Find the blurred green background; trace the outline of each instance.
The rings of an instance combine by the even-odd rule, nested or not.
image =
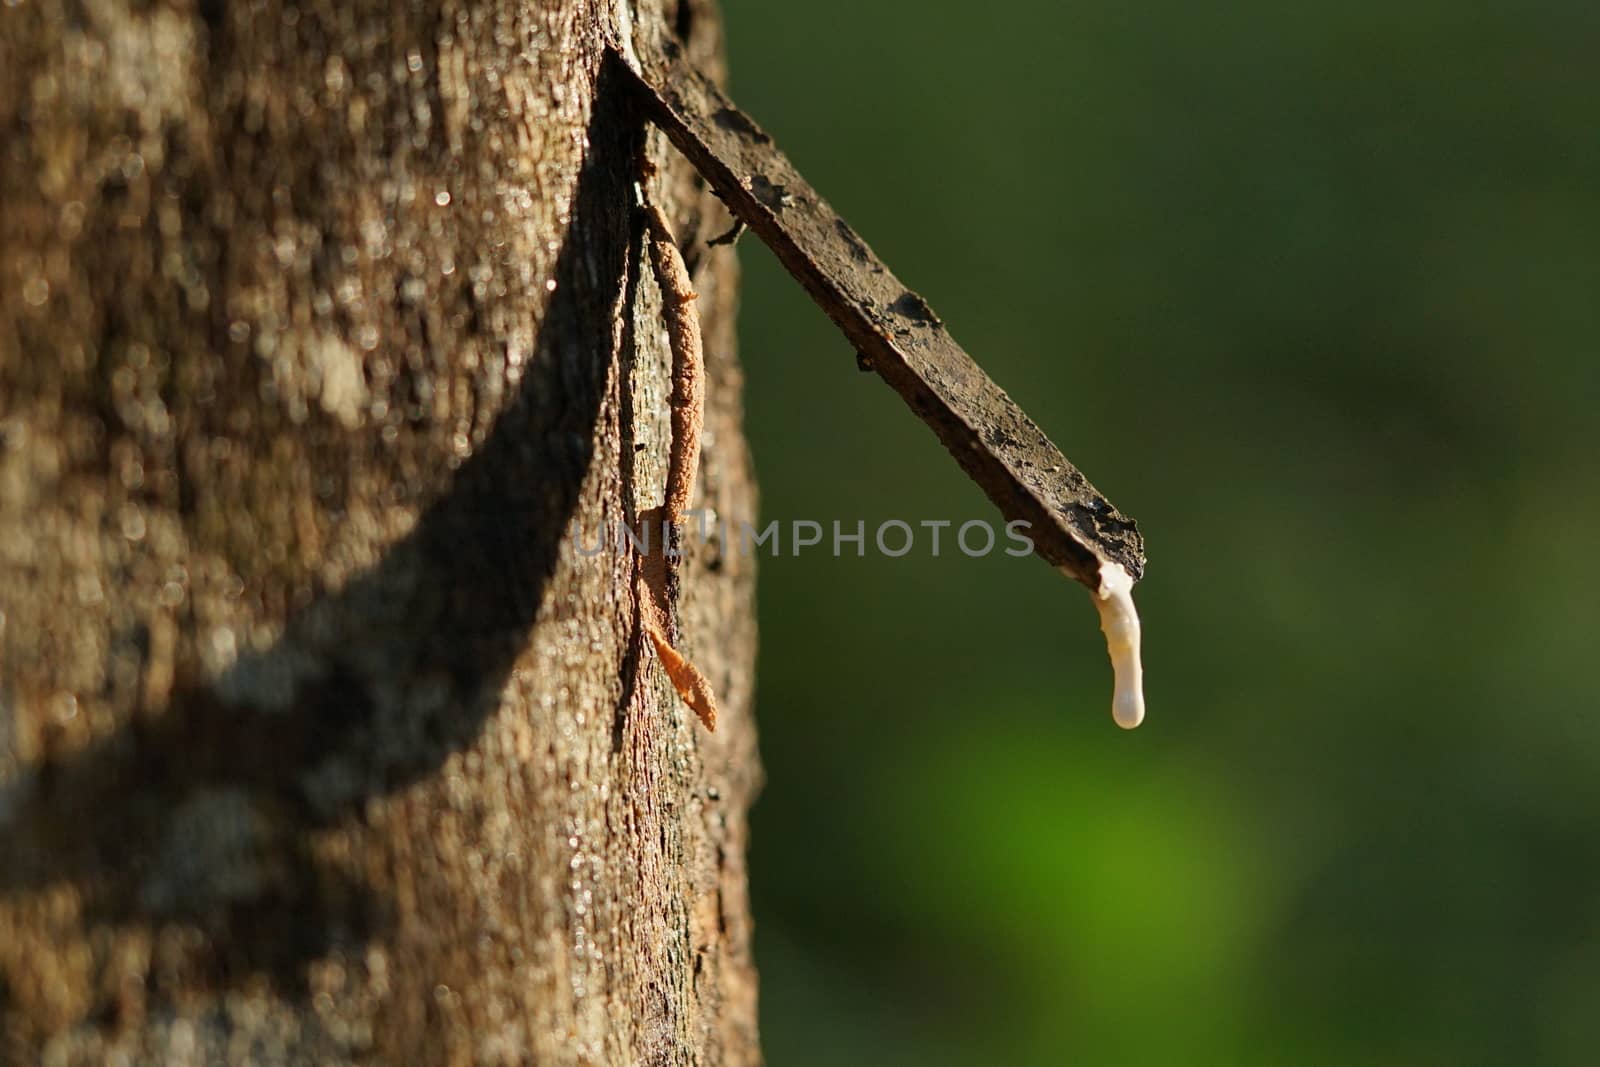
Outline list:
[[[1600,8],[1591,2],[1124,4],[725,0],[735,96],[993,375],[1147,534],[1150,567],[1137,593],[1145,622],[1149,721],[1130,735],[1109,720],[1110,672],[1089,596],[1033,559],[803,555],[762,560],[759,715],[768,784],[756,810],[753,870],[764,1040],[772,1064],[1591,1064],[1600,1061],[1600,629],[1600,431]],[[756,240],[746,237],[741,342],[765,519],[995,519],[995,511],[888,388],[856,370],[851,349]]]

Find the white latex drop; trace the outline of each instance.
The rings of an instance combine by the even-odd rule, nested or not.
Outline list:
[[[1121,565],[1111,562],[1102,562],[1100,569],[1101,582],[1095,599],[1114,672],[1115,685],[1112,709],[1115,722],[1124,729],[1132,729],[1140,725],[1144,718],[1145,706],[1142,684],[1141,641],[1141,625],[1131,596],[1133,579]]]

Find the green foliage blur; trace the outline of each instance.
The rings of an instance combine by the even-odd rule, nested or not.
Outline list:
[[[1150,567],[1136,594],[1144,617],[1150,718],[1133,734],[1111,724],[1109,668],[1088,595],[1035,560],[939,555],[762,558],[758,713],[768,784],[756,810],[753,873],[765,1048],[773,1065],[1578,1064],[1600,1063],[1600,448],[1600,5],[1583,2],[1123,4],[725,0],[735,96],[980,362],[1147,535]],[[765,519],[961,521],[998,515],[888,387],[856,369],[851,348],[755,238],[745,237],[741,346]]]

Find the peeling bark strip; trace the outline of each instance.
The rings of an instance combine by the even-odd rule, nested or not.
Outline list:
[[[1146,553],[1135,522],[1117,510],[952,338],[924,299],[901,283],[863,241],[804,180],[767,135],[667,41],[658,56],[646,52],[643,71],[634,71],[616,51],[609,57],[635,87],[650,116],[703,175],[735,216],[757,233],[855,345],[864,364],[877,371],[929,426],[1008,519],[1026,521],[1040,556],[1095,592],[1102,586],[1102,564],[1118,564],[1136,579],[1142,576]]]
[[[670,636],[679,553],[668,541],[678,542],[679,527],[691,501],[700,458],[705,401],[705,374],[702,336],[695,302],[698,297],[665,215],[658,206],[650,202],[643,207],[650,258],[663,298],[663,307],[673,359],[670,403],[672,435],[664,503],[651,517],[649,525],[662,531],[642,561],[646,590],[641,602],[643,624],[661,663],[681,698],[695,713],[708,731],[715,729],[718,714],[713,689],[705,675],[675,647]]]

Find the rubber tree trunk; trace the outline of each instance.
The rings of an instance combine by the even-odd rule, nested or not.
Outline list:
[[[750,708],[754,645],[752,560],[719,539],[692,545],[682,588],[684,645],[718,688],[724,719],[709,735],[677,699],[638,632],[633,552],[601,536],[660,500],[668,443],[666,338],[632,203],[645,155],[662,169],[652,183],[691,257],[708,344],[709,408],[698,503],[733,519],[754,513],[733,344],[734,256],[703,242],[727,223],[721,209],[603,72],[603,40],[681,36],[702,68],[721,71],[720,27],[704,1],[557,0],[24,2],[0,9],[0,1030],[0,1061],[95,1063],[750,1063],[758,1060],[745,872],[746,812],[759,778]]]

